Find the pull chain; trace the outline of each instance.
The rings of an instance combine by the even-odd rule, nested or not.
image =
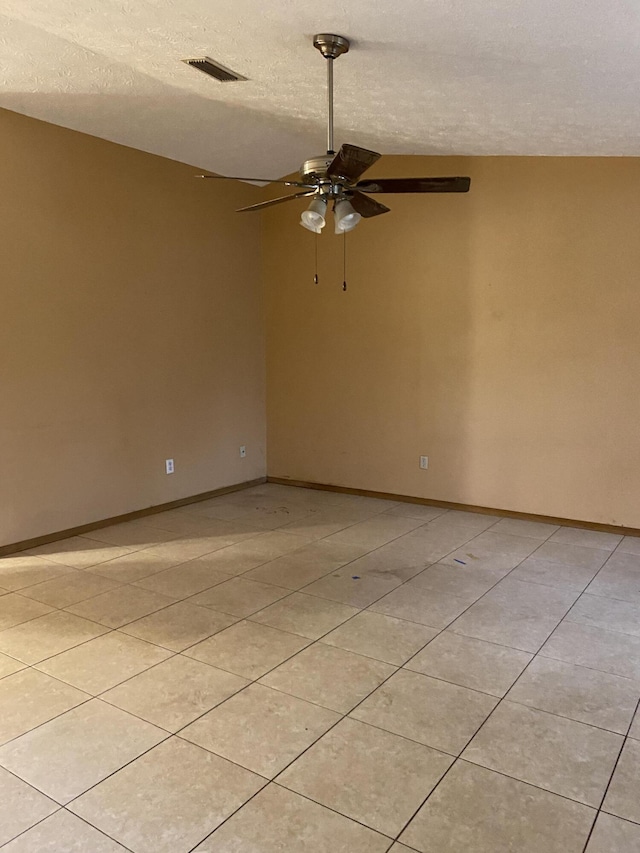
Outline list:
[[[318,284],[319,280],[318,273],[318,233],[315,236],[315,257],[314,280],[314,284]]]
[[[346,241],[347,233],[346,230],[343,234],[343,281],[342,290],[345,291],[347,290],[346,271]]]

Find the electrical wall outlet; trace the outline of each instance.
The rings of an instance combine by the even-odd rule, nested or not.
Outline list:
[[[427,470],[428,468],[429,459],[428,456],[420,456],[419,459],[419,465],[420,469]]]
[[[165,468],[166,474],[173,474],[174,472],[174,460],[172,459],[166,459],[165,462]]]
[[[242,445],[244,446],[240,446],[239,450],[239,454],[241,458],[245,458],[246,456],[246,446]]]

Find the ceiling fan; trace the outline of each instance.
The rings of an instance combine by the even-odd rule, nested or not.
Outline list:
[[[312,232],[319,233],[325,225],[328,206],[332,202],[336,234],[352,230],[363,217],[368,218],[389,212],[389,208],[370,197],[370,194],[387,193],[435,193],[468,192],[470,185],[469,177],[380,178],[371,180],[359,180],[366,170],[381,157],[379,153],[350,144],[343,144],[337,154],[333,149],[333,61],[349,50],[349,40],[343,36],[327,33],[314,35],[313,44],[327,60],[327,103],[328,109],[327,154],[307,159],[300,168],[300,180],[296,181],[209,175],[197,176],[203,178],[230,179],[282,184],[298,188],[299,192],[241,208],[238,212],[259,210],[302,197],[314,196],[309,206],[302,214],[300,224]]]

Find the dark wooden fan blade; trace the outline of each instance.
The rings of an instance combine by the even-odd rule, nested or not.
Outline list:
[[[284,184],[282,185],[311,188],[315,188],[313,184],[308,184],[300,182],[285,180],[278,180],[262,178],[215,175],[208,175],[202,174],[194,176],[194,177],[206,179],[231,180],[236,180],[254,182],[271,183]]]
[[[236,212],[243,212],[259,210],[275,205],[302,197],[313,195],[315,194],[315,190],[309,191],[301,192],[290,195],[269,200],[249,206],[238,209]]]
[[[379,153],[348,144],[343,144],[334,159],[329,166],[327,170],[328,177],[344,180],[350,183],[356,182],[362,174],[382,156]]]
[[[470,177],[426,177],[424,178],[400,178],[380,179],[368,181],[361,181],[356,185],[356,189],[362,192],[369,193],[460,193],[469,191],[470,183]]]
[[[364,218],[368,218],[388,212],[390,209],[384,205],[359,192],[355,191],[349,194],[349,200],[353,208]]]

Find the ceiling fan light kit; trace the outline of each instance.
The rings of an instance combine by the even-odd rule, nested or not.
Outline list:
[[[301,218],[300,225],[310,231],[319,234],[326,223],[326,215],[328,203],[325,197],[318,195],[311,202],[307,210],[303,211]]]
[[[361,176],[381,157],[379,153],[350,144],[343,144],[337,153],[333,150],[334,132],[333,103],[333,64],[336,59],[349,51],[350,43],[346,37],[328,33],[314,35],[313,44],[327,62],[327,154],[306,159],[300,168],[300,181],[242,178],[232,179],[269,183],[277,183],[298,188],[299,192],[242,208],[238,212],[254,211],[306,196],[313,196],[308,208],[302,213],[300,225],[318,235],[325,225],[329,202],[333,203],[335,233],[342,234],[354,229],[362,218],[369,218],[389,212],[389,208],[372,198],[370,194],[389,193],[463,193],[469,190],[471,180],[467,177],[392,178],[360,181]],[[204,178],[223,179],[231,176],[200,175]]]
[[[343,198],[335,202],[334,210],[335,232],[337,234],[344,233],[353,230],[361,220],[361,214],[355,211],[353,207],[347,198]]]

